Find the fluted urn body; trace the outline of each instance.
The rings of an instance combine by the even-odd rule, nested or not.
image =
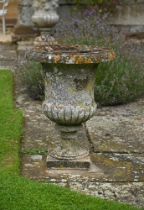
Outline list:
[[[43,104],[43,110],[46,116],[51,120],[60,125],[73,126],[80,125],[90,119],[94,114],[96,110],[96,105],[94,99],[94,94],[95,74],[97,66],[96,64],[87,65],[85,64],[79,64],[81,65],[73,64],[68,65],[62,64],[43,64],[43,68],[45,73],[45,83],[46,81],[45,88],[46,86],[45,92],[45,96],[46,100]]]

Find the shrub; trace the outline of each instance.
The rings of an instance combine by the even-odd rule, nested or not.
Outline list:
[[[37,100],[43,100],[44,98],[44,75],[42,69],[42,65],[40,63],[34,62],[28,62],[22,66],[20,70],[20,77],[24,86],[26,87],[26,90],[28,94],[32,99]]]
[[[122,57],[119,53],[116,60],[112,62],[99,64],[97,71],[96,78],[95,95],[95,99],[98,104],[106,106],[107,105],[118,105],[127,103],[135,100],[144,95],[144,73],[141,67],[130,59]],[[25,65],[21,74],[22,75],[22,79],[26,87],[27,92],[32,99],[37,99],[44,100],[44,77],[42,72],[42,68],[41,64],[36,63],[32,62]]]
[[[116,60],[112,62],[100,64],[97,70],[96,82],[95,93],[95,99],[99,104],[104,105],[119,105],[127,103],[135,100],[144,95],[144,73],[142,69],[139,65],[128,58],[125,58],[120,55],[118,55]]]
[[[81,3],[88,5],[103,5],[106,6],[104,5],[111,6],[115,5],[121,2],[120,1],[120,0],[76,0],[72,1],[74,2],[78,5],[83,4]],[[70,1],[68,0],[67,0],[68,2]]]
[[[70,18],[64,19],[66,20],[60,19],[60,20],[57,26],[55,36],[58,41],[63,44],[73,44],[84,45],[103,46],[108,47],[109,43],[113,42],[113,35],[111,29],[111,27],[107,25],[108,12],[104,15],[103,15],[99,12],[98,8],[94,6],[94,7],[84,9],[83,11],[77,14],[77,13]]]

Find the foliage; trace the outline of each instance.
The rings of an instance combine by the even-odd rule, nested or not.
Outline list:
[[[138,210],[138,208],[127,205],[95,198],[93,197],[87,196],[74,192],[73,192],[68,189],[63,188],[48,184],[43,184],[32,181],[30,181],[25,178],[19,176],[19,148],[20,140],[22,133],[23,118],[21,112],[15,110],[13,102],[13,95],[12,97],[13,90],[12,73],[4,71],[0,71],[0,131],[0,209],[3,210],[68,210],[66,209],[73,210],[106,210],[104,209],[113,210]]]
[[[99,64],[97,71],[96,78],[95,94],[95,98],[96,102],[100,104],[105,106],[108,105],[115,105],[126,104],[126,103],[134,101],[144,95],[144,72],[141,66],[130,58],[125,58],[123,55],[122,57],[118,51],[117,53],[117,57],[115,61],[107,63],[103,63]],[[36,74],[35,69],[35,65],[39,65],[31,62],[31,71],[29,75],[29,70],[27,71],[29,76],[24,79],[29,78],[27,79],[29,80],[24,83],[29,86],[27,88],[29,95],[33,97],[31,98],[43,100],[44,98],[44,77],[43,79],[41,72],[40,74]],[[30,85],[32,88],[28,88]]]
[[[135,100],[140,97],[144,96],[144,74],[143,70],[140,65],[139,65],[133,61],[129,58],[126,58],[117,53],[117,59],[114,61],[107,64],[108,63],[103,63],[99,65],[97,72],[96,81],[95,94],[95,98],[98,103],[102,105],[118,105],[127,103]]]
[[[72,0],[74,1],[72,2],[76,4],[78,9],[80,10],[78,11],[85,9],[83,8],[87,8],[89,9],[93,8],[98,12],[104,13],[105,12],[113,12],[117,9],[116,8],[117,5],[122,3],[124,1],[118,0]],[[69,0],[66,1],[70,2]]]
[[[70,19],[66,17],[65,21],[61,18],[57,26],[55,36],[58,41],[63,44],[79,44],[84,45],[82,44],[97,46],[104,46],[108,47],[110,43],[114,41],[113,33],[111,29],[107,24],[107,20],[109,13],[105,13],[105,15],[102,15],[97,8],[97,7],[93,6],[95,7],[86,8],[80,13],[74,14]],[[119,36],[117,36],[118,40]]]
[[[77,9],[73,10],[71,8],[71,12],[68,16],[68,14],[63,14],[65,18],[61,18],[58,23],[56,29],[56,33],[55,35],[57,39],[58,40],[63,43],[82,44],[88,44],[100,46],[104,46],[108,47],[110,42],[110,44],[118,40],[120,36],[120,33],[116,33],[116,28],[111,26],[107,21],[109,20],[109,17],[111,17],[111,13],[117,4],[118,3],[120,3],[120,0],[85,0],[85,1],[90,2],[95,2],[93,3],[99,2],[100,6],[96,5],[92,5],[79,7]],[[82,0],[74,0],[79,3],[84,1]],[[105,6],[103,8],[103,2]]]
[[[42,100],[44,95],[44,76],[42,71],[42,67],[40,63],[34,62],[28,62],[24,64],[23,65],[20,70],[20,74],[19,74],[22,81],[22,82],[26,88],[27,92],[32,99],[37,100]]]
[[[110,3],[115,3],[119,1],[117,0],[76,0],[74,1],[78,4],[82,3],[85,4],[90,4],[88,5],[94,4],[92,5],[98,4],[98,5]]]

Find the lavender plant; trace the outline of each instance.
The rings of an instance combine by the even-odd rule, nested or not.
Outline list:
[[[99,46],[109,46],[113,39],[113,35],[111,29],[107,24],[107,20],[109,13],[106,13],[102,16],[97,6],[94,7],[88,7],[81,11],[78,10],[80,14],[76,14],[69,19],[70,18],[66,19],[65,17],[65,20],[61,19],[57,27],[56,33],[56,37],[61,43],[72,44],[98,45]]]
[[[141,66],[136,61],[132,61],[130,58],[126,58],[118,53],[117,54],[117,59],[114,61],[107,64],[106,63],[102,63],[98,66],[96,79],[95,94],[95,98],[97,102],[101,105],[118,105],[125,104],[129,102],[131,102],[139,98],[144,96],[144,72]]]

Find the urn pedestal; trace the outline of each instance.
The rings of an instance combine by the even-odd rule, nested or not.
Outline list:
[[[34,13],[32,19],[35,25],[41,29],[41,36],[36,38],[34,43],[34,47],[31,51],[28,56],[29,59],[34,60],[42,64],[45,75],[45,100],[42,106],[44,114],[52,121],[56,124],[54,131],[48,134],[49,136],[47,164],[48,168],[81,168],[88,169],[90,166],[89,146],[88,137],[84,124],[88,120],[96,113],[96,105],[94,99],[94,90],[96,69],[98,64],[102,62],[106,62],[114,59],[115,55],[113,51],[106,49],[99,49],[92,47],[82,46],[84,47],[76,46],[63,46],[57,43],[54,38],[50,36],[50,28],[54,26],[59,21],[59,17],[56,11],[58,4],[58,0],[35,0],[33,5],[34,7]]]
[[[52,121],[56,123],[55,132],[51,136],[51,140],[48,145],[48,151],[47,164],[49,168],[84,168],[86,169],[90,167],[90,163],[89,148],[90,148],[86,130],[84,124],[87,121],[96,113],[96,104],[94,100],[94,91],[96,71],[98,63],[113,60],[115,56],[114,52],[107,49],[87,48],[87,50],[83,48],[75,46],[71,47],[53,45],[45,46],[37,47],[31,51],[29,58],[43,63],[42,64],[45,75],[45,100],[42,106],[44,114]]]

